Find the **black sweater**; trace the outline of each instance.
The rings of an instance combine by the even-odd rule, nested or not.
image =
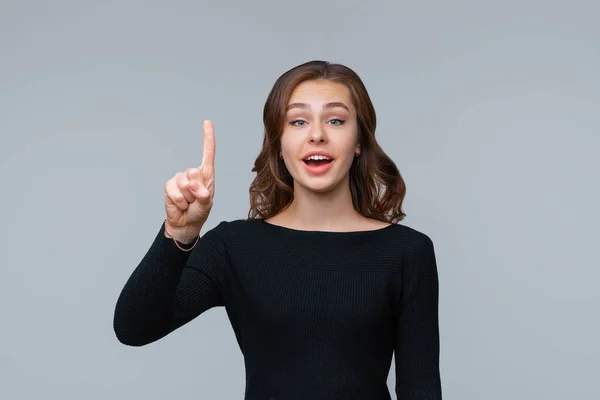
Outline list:
[[[349,232],[301,231],[274,225],[261,220],[238,220],[221,223],[204,234],[192,252],[182,252],[164,234],[164,223],[160,228],[151,246],[126,283],[117,301],[114,317],[114,330],[120,342],[133,346],[141,346],[158,340],[213,307],[224,306],[245,361],[246,375],[245,400],[386,400],[391,398],[386,383],[394,353],[397,399],[441,400],[441,388],[439,368],[438,277],[433,244],[428,235],[398,223],[373,231]]]

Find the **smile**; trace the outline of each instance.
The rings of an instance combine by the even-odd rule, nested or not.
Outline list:
[[[303,163],[307,171],[312,174],[317,175],[327,172],[333,163],[333,159],[325,156],[317,155],[313,155],[303,160]]]

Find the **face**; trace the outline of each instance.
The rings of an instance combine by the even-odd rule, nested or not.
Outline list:
[[[352,103],[349,90],[342,84],[325,81],[308,81],[297,86],[290,98],[285,119],[285,125],[281,138],[281,150],[285,164],[293,179],[296,188],[317,192],[326,192],[347,184],[349,170],[357,152],[361,152],[358,142],[357,118],[356,111]]]

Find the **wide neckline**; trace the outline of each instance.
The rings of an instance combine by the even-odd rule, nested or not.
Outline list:
[[[338,231],[316,230],[309,230],[293,228],[275,224],[267,221],[263,219],[256,220],[262,223],[262,224],[284,232],[299,234],[325,235],[332,236],[345,236],[358,235],[373,234],[385,231],[397,225],[392,223],[386,226],[380,228],[372,229],[349,231]]]

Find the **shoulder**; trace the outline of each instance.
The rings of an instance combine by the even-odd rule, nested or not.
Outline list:
[[[219,220],[206,223],[201,230],[200,237],[198,244],[192,253],[193,255],[198,256],[205,252],[213,254],[230,254],[232,247],[236,248],[235,244],[239,242],[241,237],[241,242],[247,241],[247,237],[252,237],[252,221],[239,219],[237,220]]]
[[[251,219],[243,219],[239,219],[225,220],[221,220],[217,222],[211,230],[216,230],[222,232],[230,232],[249,231],[256,228],[261,220]]]
[[[395,236],[395,241],[399,249],[399,254],[398,273],[396,282],[400,300],[399,304],[402,305],[410,300],[415,292],[420,287],[435,298],[438,285],[438,270],[433,240],[427,233],[403,224],[397,224],[394,226]]]
[[[417,251],[424,248],[433,247],[433,240],[428,234],[422,231],[404,224],[397,223],[388,228],[391,232],[390,237],[402,244],[407,250],[413,251]]]
[[[244,236],[248,234],[252,234],[258,228],[259,220],[243,219],[235,219],[231,220],[220,220],[211,227],[205,230],[204,236],[225,241],[225,242],[236,236]]]
[[[426,233],[417,229],[397,223],[394,227],[393,240],[395,244],[399,248],[401,255],[401,267],[405,274],[410,274],[418,276],[428,272],[435,272],[437,269],[435,249],[433,239]]]

